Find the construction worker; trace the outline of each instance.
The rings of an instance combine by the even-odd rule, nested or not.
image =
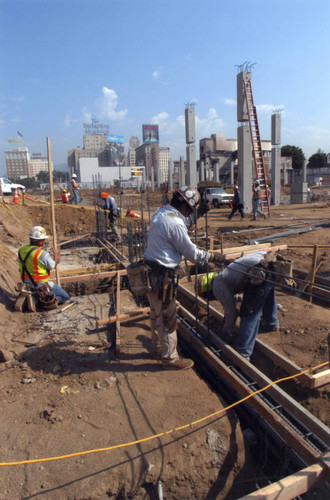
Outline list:
[[[74,199],[75,200],[73,200],[75,204],[79,204],[80,201],[78,184],[77,183],[76,178],[77,180],[77,176],[76,174],[72,174],[71,181],[71,189],[73,193]]]
[[[266,219],[266,215],[260,208],[261,201],[262,197],[261,189],[260,188],[260,184],[258,180],[255,180],[253,186],[253,195],[252,199],[253,209],[253,220],[257,220],[257,213],[259,214]]]
[[[63,189],[62,194],[62,201],[65,205],[68,201],[68,194],[66,189]]]
[[[231,214],[227,217],[230,221],[236,212],[238,210],[241,215],[241,220],[245,219],[244,206],[241,200],[241,196],[240,192],[239,187],[240,186],[236,185],[234,187],[234,196],[232,210]]]
[[[147,293],[150,309],[150,319],[152,336],[153,354],[156,358],[162,360],[163,369],[174,369],[178,370],[192,368],[193,360],[179,357],[177,350],[177,319],[175,295],[179,277],[178,271],[182,255],[188,260],[197,264],[203,265],[207,262],[222,262],[222,255],[218,253],[210,253],[197,247],[189,238],[187,221],[191,215],[196,216],[198,207],[200,203],[200,196],[197,190],[187,187],[180,187],[173,195],[169,204],[158,209],[153,216],[150,225],[147,243],[147,248],[144,254],[144,263],[151,269],[150,280],[150,289]]]
[[[272,269],[272,262],[276,258],[272,252],[259,251],[244,256],[234,261],[215,277],[211,275],[211,285],[214,298],[222,303],[225,311],[225,316],[222,331],[228,340],[233,340],[233,347],[244,357],[250,360],[259,328],[260,317],[262,312],[261,330],[266,331],[277,331],[279,324],[278,319],[273,275],[268,276],[268,269]],[[237,317],[236,306],[236,294],[244,293],[240,311],[241,320],[238,335],[233,339],[234,329]]]
[[[121,241],[121,237],[118,230],[117,225],[119,213],[117,205],[114,198],[108,193],[104,192],[101,192],[101,197],[104,201],[104,210],[108,210],[109,212],[109,221],[113,236],[115,241],[119,242]]]
[[[44,283],[48,283],[56,297],[59,305],[70,299],[70,296],[59,286],[49,280],[50,276],[50,270],[55,269],[59,262],[60,248],[56,248],[54,252],[54,260],[47,251],[43,249],[45,242],[49,237],[46,233],[46,230],[40,226],[35,226],[30,229],[29,234],[30,243],[20,248],[18,253],[19,259],[19,269],[22,277],[22,281],[34,288],[39,286]]]

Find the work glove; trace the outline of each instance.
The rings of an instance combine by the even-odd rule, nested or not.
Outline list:
[[[207,213],[211,208],[211,206],[208,200],[203,200],[199,206],[197,208],[197,218],[199,218]]]
[[[259,267],[260,266],[264,268],[268,268],[270,263],[276,260],[276,255],[273,251],[269,251],[265,256],[259,263]]]
[[[212,262],[218,264],[223,264],[225,260],[225,258],[222,254],[218,252],[214,252],[213,254],[212,252],[210,259],[209,257],[209,262]]]

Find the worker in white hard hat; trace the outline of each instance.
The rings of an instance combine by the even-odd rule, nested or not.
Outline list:
[[[70,296],[59,286],[49,280],[50,276],[50,270],[54,269],[59,264],[60,252],[60,247],[57,247],[54,251],[54,260],[50,255],[43,247],[46,241],[49,237],[43,227],[39,226],[35,226],[30,229],[29,234],[30,243],[20,248],[18,253],[19,259],[19,268],[22,280],[33,288],[37,287],[44,283],[48,283],[56,297],[59,305],[70,299]]]
[[[189,238],[187,224],[187,218],[197,215],[197,209],[200,204],[200,196],[197,190],[186,186],[175,191],[169,204],[158,209],[151,220],[148,235],[147,248],[144,254],[144,262],[150,269],[150,289],[147,293],[150,309],[150,316],[153,351],[154,357],[162,360],[163,369],[190,369],[193,365],[193,360],[181,358],[178,354],[177,347],[177,333],[176,290],[179,276],[178,270],[182,255],[188,260],[197,264],[203,265],[208,262],[223,262],[221,253],[210,253],[197,247]]]
[[[71,189],[73,193],[74,199],[75,200],[73,200],[75,204],[79,204],[80,200],[79,194],[79,190],[77,182],[77,176],[76,174],[72,174],[71,179]]]
[[[244,206],[241,199],[241,195],[238,184],[234,186],[234,196],[231,214],[227,217],[230,221],[236,212],[238,210],[241,215],[241,219],[244,220],[245,218],[244,210]]]
[[[260,208],[261,203],[262,195],[260,187],[260,184],[258,180],[255,180],[252,188],[253,192],[252,202],[253,206],[253,215],[252,219],[255,220],[257,219],[257,213],[261,215],[264,219],[266,219],[266,215]]]

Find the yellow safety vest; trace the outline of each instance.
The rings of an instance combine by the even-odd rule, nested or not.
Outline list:
[[[33,248],[33,249],[27,258],[25,265],[26,268],[35,282],[38,283],[46,282],[49,280],[50,274],[44,265],[39,261],[40,257],[43,250],[42,248],[29,245],[25,245],[19,250],[19,254],[23,262],[26,257],[29,251]],[[25,272],[23,277],[23,266],[21,260],[19,260],[19,269],[22,277],[25,281],[30,279],[29,275]]]

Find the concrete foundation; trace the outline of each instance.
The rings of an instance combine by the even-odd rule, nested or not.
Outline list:
[[[308,185],[307,182],[298,182],[300,183],[295,183],[291,184],[291,204],[298,204],[307,203],[308,199],[307,192]]]

